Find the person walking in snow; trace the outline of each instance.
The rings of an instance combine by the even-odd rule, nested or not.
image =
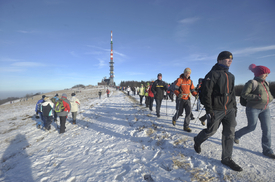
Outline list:
[[[58,96],[58,92],[52,99],[51,97],[51,100],[55,106],[55,103],[59,100]],[[54,121],[57,121],[57,115],[54,109],[53,108],[54,117]]]
[[[72,117],[73,121],[73,122],[71,123],[76,124],[76,119],[77,113],[79,109],[80,105],[80,101],[79,100],[76,96],[75,93],[72,93],[71,96],[72,96],[70,100],[71,108]]]
[[[60,132],[59,132],[60,134],[65,133],[66,126],[65,128],[66,120],[67,116],[71,109],[71,105],[69,100],[67,98],[67,94],[63,93],[61,99],[55,104],[59,103],[61,100],[62,102],[63,107],[61,112],[57,112],[58,117],[59,115],[60,123]],[[58,105],[55,105],[55,111],[57,107],[57,106]]]
[[[107,87],[106,94],[107,92],[107,97],[109,97],[110,91]]]
[[[239,141],[241,137],[255,130],[257,124],[258,118],[261,122],[262,136],[262,141],[263,155],[275,159],[275,155],[271,147],[271,118],[269,104],[274,99],[270,91],[269,84],[266,80],[267,77],[270,73],[270,69],[264,66],[257,66],[254,64],[250,64],[249,68],[254,74],[254,79],[247,82],[244,87],[240,96],[247,100],[246,111],[247,119],[248,123],[246,127],[244,127],[239,130],[235,132],[235,143],[239,144]],[[253,90],[253,84],[257,86]]]
[[[43,95],[42,94],[42,98],[39,100],[38,101],[36,104],[35,110],[36,114],[36,116],[37,120],[40,116],[41,122],[39,122],[37,123],[37,127],[40,128],[41,126],[41,129],[44,125],[44,122],[43,115],[41,111],[41,105],[44,101],[44,98],[47,96]]]
[[[149,107],[149,100],[148,93],[149,95],[148,91],[149,93],[150,84],[148,81],[145,88],[145,95],[144,93],[145,99],[145,103],[146,107]]]
[[[44,101],[41,105],[41,110],[44,120],[44,124],[45,130],[49,130],[51,129],[51,125],[53,118],[53,113],[54,103],[48,98],[50,97],[44,97]]]
[[[175,127],[177,119],[183,114],[183,109],[185,109],[185,116],[183,128],[184,131],[190,132],[192,131],[189,127],[190,121],[191,109],[190,94],[191,94],[196,97],[197,93],[194,86],[192,81],[190,78],[191,73],[191,69],[190,68],[186,68],[184,71],[184,73],[180,75],[175,84],[175,89],[174,93],[175,93],[177,97],[176,102],[177,102],[176,107],[176,112],[172,119],[172,123]]]
[[[100,100],[101,98],[102,90],[101,92],[101,89],[98,93],[99,97]]]
[[[162,79],[162,75],[160,72],[157,76],[158,79],[154,82],[151,89],[154,95],[154,96],[156,103],[156,113],[157,117],[160,117],[160,109],[162,101],[162,100],[164,97],[164,92],[167,91],[168,86],[167,85]]]
[[[154,95],[151,89],[152,89],[152,86],[154,82],[153,80],[150,84],[149,90],[148,91],[149,105],[149,110],[152,111],[153,103],[154,99]]]
[[[130,92],[131,90],[129,86],[127,87],[127,91],[128,97],[130,94]]]
[[[221,163],[229,167],[233,170],[238,171],[242,171],[242,168],[232,160],[233,147],[234,139],[235,128],[237,123],[235,119],[237,112],[235,93],[234,86],[235,78],[233,74],[228,71],[233,59],[232,53],[227,51],[223,51],[218,55],[217,62],[212,68],[210,72],[205,76],[204,81],[205,83],[202,89],[202,95],[203,93],[202,101],[204,104],[207,115],[207,128],[202,130],[194,139],[194,148],[197,153],[201,153],[201,144],[205,141],[210,137],[215,134],[219,127],[221,123],[223,124],[222,139],[222,152]]]
[[[139,89],[140,103],[140,105],[142,105],[142,101],[145,93],[145,89],[142,83],[141,86]]]

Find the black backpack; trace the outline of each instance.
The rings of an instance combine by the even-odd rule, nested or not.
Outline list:
[[[249,80],[246,84],[250,81],[252,81],[252,91],[251,92],[255,91],[258,86],[258,82],[255,80]],[[241,96],[240,97],[240,103],[242,106],[246,106],[247,104],[247,100]]]

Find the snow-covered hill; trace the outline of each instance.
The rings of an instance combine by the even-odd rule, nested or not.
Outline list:
[[[243,172],[236,172],[221,164],[221,126],[217,133],[202,144],[202,152],[198,155],[193,148],[193,137],[204,128],[198,120],[192,120],[190,126],[192,133],[182,131],[183,117],[180,117],[175,127],[170,123],[175,110],[175,102],[162,100],[161,117],[157,118],[154,111],[150,112],[148,108],[138,105],[139,96],[130,97],[120,91],[112,90],[108,99],[105,93],[101,99],[97,98],[98,88],[82,89],[77,95],[82,103],[76,125],[71,124],[71,114],[69,115],[65,133],[60,135],[56,129],[57,123],[52,123],[52,131],[44,131],[35,127],[37,121],[34,110],[36,102],[42,96],[36,96],[33,100],[0,106],[0,122],[1,126],[0,133],[0,146],[1,168],[0,181],[46,181],[53,182],[66,181],[70,182],[97,181],[154,181],[158,182],[181,181],[275,181],[275,161],[262,155],[261,142],[261,129],[259,123],[255,131],[244,136],[238,145],[234,145],[233,160],[243,168]],[[245,108],[238,104],[237,129],[246,125]],[[270,104],[272,116],[272,128],[275,129],[275,101]],[[59,95],[65,92],[69,95],[73,90],[58,91]],[[275,144],[275,135],[273,131],[272,136],[273,151]],[[193,113],[196,119],[200,112],[193,110]],[[46,95],[51,97],[55,95],[55,91]],[[200,115],[204,114],[203,110]]]

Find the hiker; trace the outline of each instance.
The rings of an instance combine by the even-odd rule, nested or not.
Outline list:
[[[255,130],[257,124],[258,118],[261,122],[262,136],[262,141],[263,155],[264,155],[270,158],[275,159],[275,155],[271,147],[271,118],[269,104],[274,99],[270,91],[269,84],[266,80],[267,77],[270,72],[270,69],[264,66],[257,66],[254,64],[250,64],[249,68],[254,74],[254,79],[247,82],[244,87],[240,96],[247,100],[246,109],[246,114],[248,123],[246,127],[244,127],[239,130],[235,132],[235,143],[239,144],[239,139],[243,136]],[[253,80],[255,80],[257,84],[255,87],[254,91],[252,90],[253,86]]]
[[[190,122],[191,108],[190,95],[191,94],[196,97],[197,93],[194,86],[192,81],[190,78],[191,73],[191,69],[189,68],[185,68],[184,73],[182,73],[175,83],[175,88],[176,88],[174,92],[175,93],[177,97],[176,102],[177,102],[176,107],[176,112],[174,116],[172,118],[172,123],[175,127],[177,119],[183,114],[183,108],[185,111],[185,117],[183,126],[183,130],[189,132],[191,132],[192,131],[189,126]]]
[[[49,130],[51,129],[51,125],[53,118],[53,113],[54,103],[48,98],[50,97],[44,97],[44,101],[41,105],[41,111],[43,116],[44,122],[44,124],[45,130]]]
[[[139,89],[140,103],[140,105],[142,105],[142,101],[145,93],[145,89],[142,83],[141,86]]]
[[[169,97],[172,102],[174,101],[173,94],[174,96],[174,92],[173,91],[169,89],[171,85],[169,84],[168,83],[168,88],[167,93]]]
[[[148,81],[145,88],[145,95],[144,93],[145,99],[145,103],[146,107],[149,107],[149,100],[148,93],[149,95],[148,91],[149,93],[150,84]]]
[[[138,87],[136,88],[137,94],[138,96],[139,94],[139,92],[140,88]]]
[[[98,93],[99,97],[100,100],[101,98],[102,90],[101,92],[101,89]]]
[[[65,128],[66,120],[67,116],[71,109],[71,105],[69,100],[67,98],[67,94],[63,93],[61,99],[59,99],[55,106],[55,111],[56,111],[58,116],[59,116],[60,122],[60,132],[59,132],[60,134],[65,133],[66,126]],[[58,109],[57,104],[61,103],[59,102],[63,102],[60,104],[63,105],[62,110],[57,110]]]
[[[135,87],[132,87],[131,89],[133,93],[134,96],[135,94]]]
[[[205,141],[210,137],[215,134],[219,127],[221,123],[223,124],[222,139],[222,152],[221,163],[229,167],[233,170],[238,171],[242,171],[242,168],[232,160],[233,145],[236,122],[235,118],[237,113],[234,85],[235,78],[233,74],[228,71],[233,59],[232,53],[227,51],[223,51],[218,55],[217,62],[212,68],[210,72],[205,76],[204,81],[205,83],[202,90],[203,97],[201,97],[204,104],[207,116],[207,128],[202,130],[194,139],[194,148],[197,153],[201,153],[201,144]]]
[[[39,100],[38,101],[36,104],[35,110],[36,114],[36,117],[38,120],[39,116],[42,122],[38,122],[37,125],[38,128],[42,127],[41,128],[44,126],[44,122],[43,115],[41,111],[41,105],[44,101],[44,98],[47,96],[43,95],[42,94],[42,98]]]
[[[150,84],[150,86],[148,92],[149,106],[149,110],[152,111],[153,103],[154,99],[154,95],[151,89],[154,82],[153,80]]]
[[[107,93],[107,97],[109,97],[110,90],[107,88],[106,93]]]
[[[130,92],[131,90],[129,86],[127,87],[127,91],[128,97],[130,94]]]
[[[59,100],[58,96],[58,92],[53,98],[51,98],[52,103],[53,101],[53,103],[55,107],[55,103]],[[53,108],[54,117],[54,121],[57,121],[57,114]]]
[[[80,103],[79,99],[75,96],[75,93],[73,93],[71,94],[72,98],[70,100],[71,107],[71,111],[73,120],[73,122],[71,123],[76,124],[76,119],[77,113],[79,109],[78,107],[80,107]]]
[[[160,72],[157,76],[158,79],[154,81],[154,82],[151,89],[154,95],[154,96],[156,103],[156,113],[157,117],[160,117],[160,109],[162,101],[162,100],[164,97],[164,91],[167,91],[168,87],[166,83],[163,81],[162,80],[162,75]]]

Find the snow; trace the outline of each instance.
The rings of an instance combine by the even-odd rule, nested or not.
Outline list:
[[[189,133],[183,131],[183,117],[179,117],[176,126],[171,125],[172,117],[175,112],[175,102],[162,100],[161,117],[157,118],[155,114],[155,104],[152,112],[144,106],[139,106],[139,96],[128,96],[126,93],[112,89],[108,99],[104,93],[100,100],[97,96],[98,88],[83,89],[76,95],[81,102],[81,106],[76,125],[71,124],[72,117],[70,113],[66,125],[66,130],[65,134],[59,134],[56,123],[52,122],[52,128],[49,132],[36,128],[36,124],[39,120],[34,117],[35,104],[40,99],[41,95],[27,101],[17,102],[0,106],[0,122],[1,126],[0,133],[0,148],[1,166],[0,181],[37,181],[46,182],[63,181],[68,182],[99,181],[156,181],[160,182],[179,181],[273,181],[275,177],[274,169],[275,161],[263,156],[261,145],[261,129],[258,123],[256,130],[242,137],[239,144],[234,144],[233,160],[243,168],[243,172],[236,172],[221,164],[221,138],[222,124],[216,134],[202,144],[202,152],[198,155],[193,148],[193,139],[204,127],[197,118],[200,113],[193,108],[193,113],[196,119],[191,121],[190,127],[193,131]],[[246,125],[245,108],[238,103],[237,130]],[[270,103],[272,122],[271,128],[275,128],[275,101]],[[58,91],[59,95],[65,92],[69,96],[74,90]],[[274,151],[275,136],[273,131],[272,140],[272,146]],[[44,94],[52,98],[56,92]],[[192,97],[192,106],[195,99]],[[199,116],[205,113],[204,109]]]

